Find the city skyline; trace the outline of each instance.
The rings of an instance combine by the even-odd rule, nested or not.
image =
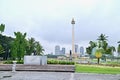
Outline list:
[[[63,47],[59,46],[61,45],[56,45],[54,48],[54,52],[52,52],[49,54],[53,53],[55,55],[62,55],[69,54],[71,49],[69,49],[69,52],[66,52],[66,47],[61,46]],[[85,48],[84,47],[77,44],[74,45],[75,53],[76,54],[85,55],[86,54],[84,50]]]
[[[117,42],[120,41],[120,36],[119,38],[120,30],[120,22],[119,24],[120,18],[120,10],[119,12],[120,4],[119,6],[120,1],[118,0],[69,0],[50,0],[52,1],[46,0],[0,0],[0,23],[6,24],[5,25],[5,30],[3,34],[4,35],[6,35],[14,37],[14,32],[20,31],[21,33],[27,32],[27,38],[31,38],[32,37],[39,41],[45,50],[45,54],[48,53],[54,52],[54,46],[57,44],[61,46],[65,46],[66,48],[66,52],[69,52],[70,49],[72,49],[72,30],[71,19],[74,18],[76,23],[75,23],[74,27],[75,31],[75,44],[80,44],[80,46],[82,46],[86,47],[89,45],[89,41],[96,41],[96,40],[101,33],[102,33],[108,36],[108,43],[113,46],[117,46]]]
[[[66,54],[66,50],[63,46],[61,50],[61,47],[58,45],[55,46],[55,51],[54,55],[65,55]]]

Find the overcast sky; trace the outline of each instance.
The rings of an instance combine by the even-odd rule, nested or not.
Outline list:
[[[6,27],[5,30],[3,34],[11,36],[14,36],[14,32],[20,31],[21,32],[27,32],[27,37],[29,38],[34,37],[37,41],[41,41],[40,42],[44,48],[46,53],[54,52],[54,49],[55,45],[59,45],[63,47],[67,48],[67,52],[71,49],[72,37],[72,28],[71,21],[74,16],[75,22],[76,20],[75,27],[75,43],[79,45],[80,46],[84,46],[84,47],[88,46],[89,40],[96,41],[97,37],[102,33],[108,36],[108,41],[110,45],[118,46],[117,45],[117,41],[119,41],[120,39],[120,4],[120,0],[0,0],[0,23],[4,23]]]

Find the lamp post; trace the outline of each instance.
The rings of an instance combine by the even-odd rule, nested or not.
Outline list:
[[[75,22],[73,17],[71,22],[72,26],[72,53],[74,56],[75,58],[75,54],[74,41],[74,26]]]

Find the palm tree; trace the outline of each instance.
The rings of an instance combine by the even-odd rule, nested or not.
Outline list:
[[[108,45],[109,44],[105,41],[103,41],[103,45],[102,47],[106,52]]]
[[[29,38],[27,42],[26,53],[27,55],[31,55],[31,53],[33,53],[35,49],[35,39],[34,38],[30,38],[30,40]]]
[[[101,34],[98,38],[97,40],[102,41],[107,41],[108,36],[104,35],[106,34]]]
[[[104,35],[106,34],[102,34],[97,38],[99,39],[97,39],[99,44],[99,48],[104,46],[106,43],[108,36]]]
[[[27,42],[26,53],[28,55],[32,55],[30,54],[34,53],[34,55],[42,55],[44,50],[40,43],[37,41],[36,42],[34,38],[30,38],[30,40],[29,38]]]
[[[103,49],[102,55],[103,54],[102,56],[105,61],[106,61],[106,55],[108,52],[108,45],[107,41],[108,39],[107,38],[109,37],[104,34],[102,34],[98,37],[97,41],[98,39],[98,47]]]
[[[37,41],[36,41],[35,45],[36,51],[36,55],[42,55],[44,50],[40,43]]]

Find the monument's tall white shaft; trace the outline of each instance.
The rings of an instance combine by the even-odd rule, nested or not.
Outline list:
[[[74,43],[74,24],[72,24],[72,54],[76,53],[75,52]]]
[[[75,52],[74,43],[74,23],[75,25],[74,17],[71,22],[72,26],[72,54],[76,53]]]

